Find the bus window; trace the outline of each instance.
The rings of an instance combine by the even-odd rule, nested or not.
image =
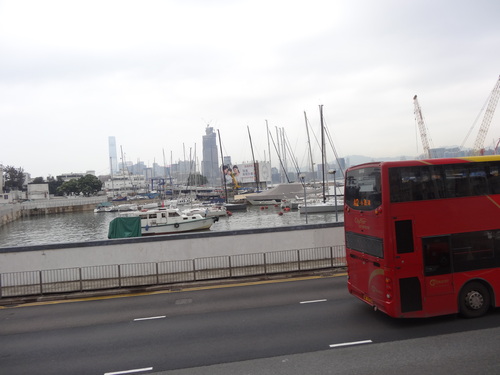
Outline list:
[[[486,174],[488,182],[488,193],[491,194],[500,194],[500,167],[499,163],[490,163],[490,164],[487,168],[487,172]]]
[[[390,190],[391,203],[426,200],[445,198],[445,192],[443,182],[442,169],[438,166],[415,166],[411,167],[397,167],[389,168]]]
[[[469,172],[467,167],[459,164],[460,165],[449,165],[445,166],[445,175],[446,181],[447,197],[452,198],[471,196],[472,195],[471,188],[469,181]]]
[[[424,272],[425,276],[432,276],[446,274],[451,272],[450,261],[450,253],[449,236],[440,236],[438,237],[430,237],[422,239],[422,244],[424,260]]]
[[[471,270],[489,268],[494,265],[494,240],[496,236],[495,231],[481,231],[479,232],[474,232],[455,234],[451,235],[451,240],[453,256],[454,272],[470,271]]]
[[[382,204],[381,189],[380,168],[374,167],[369,168],[359,169],[351,171],[346,177],[345,196],[345,201],[348,206],[355,209],[365,211],[372,210],[378,207]]]

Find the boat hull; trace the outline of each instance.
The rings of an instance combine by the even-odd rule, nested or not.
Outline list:
[[[185,222],[174,223],[168,224],[160,224],[153,226],[145,225],[147,226],[141,226],[141,232],[142,236],[147,236],[169,234],[189,232],[196,231],[209,230],[214,222],[214,218],[204,218],[197,220],[193,220]]]

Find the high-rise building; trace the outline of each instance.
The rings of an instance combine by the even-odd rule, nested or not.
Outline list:
[[[116,146],[116,140],[114,136],[109,136],[108,140],[109,144],[109,154],[110,170],[110,174],[113,175],[117,173],[118,171],[118,164]]]
[[[217,185],[220,181],[219,164],[218,157],[217,136],[213,128],[207,125],[206,130],[206,135],[203,136],[203,147],[202,151],[203,155],[202,164],[202,175],[206,177],[210,185]]]

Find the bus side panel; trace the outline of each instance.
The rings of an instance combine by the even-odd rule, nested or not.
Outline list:
[[[348,289],[350,293],[368,304],[388,314],[393,313],[393,304],[391,299],[387,300],[386,277],[390,277],[388,270],[384,270],[378,263],[376,258],[350,250],[348,250],[347,256],[349,260],[348,263]]]

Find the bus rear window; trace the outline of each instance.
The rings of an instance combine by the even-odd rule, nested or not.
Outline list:
[[[358,210],[362,210],[366,211],[375,209],[381,205],[381,186],[380,167],[370,167],[351,170],[347,172],[345,190],[345,203],[350,207]]]

